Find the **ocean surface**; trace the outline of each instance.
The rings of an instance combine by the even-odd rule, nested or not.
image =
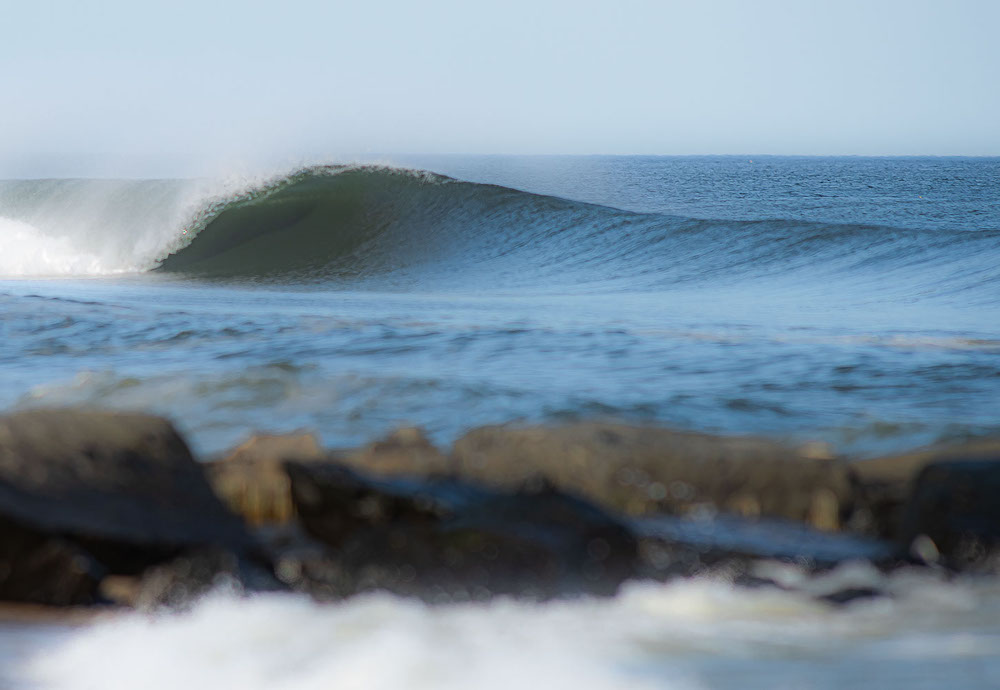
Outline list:
[[[313,429],[334,448],[367,442],[401,424],[419,424],[444,446],[473,426],[509,421],[544,422],[599,418],[829,443],[839,453],[861,457],[1000,431],[1000,158],[686,157],[397,157],[366,164],[321,165],[216,179],[155,180],[69,179],[0,181],[0,410],[64,404],[90,404],[168,414],[204,457],[222,451],[255,430]],[[118,619],[86,628],[0,628],[0,683],[29,687],[532,687],[540,677],[551,687],[884,687],[886,679],[916,687],[1000,686],[1000,601],[997,583],[899,575],[889,583],[899,596],[832,610],[799,593],[740,590],[712,580],[631,586],[614,600],[535,605],[503,602],[438,609],[379,595],[328,608],[280,595],[247,602],[220,595],[184,616]],[[858,565],[832,577],[881,578]]]

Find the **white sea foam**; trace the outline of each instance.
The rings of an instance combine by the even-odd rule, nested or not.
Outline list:
[[[23,221],[0,217],[0,276],[54,276],[70,274],[85,275],[109,272],[98,256],[76,248],[66,236],[50,236],[43,233],[37,228]]]
[[[17,686],[51,690],[98,688],[102,690],[233,688],[252,690],[509,688],[543,687],[548,689],[771,687],[819,688],[884,687],[894,679],[912,687],[995,687],[1000,677],[1000,634],[995,581],[946,583],[933,576],[908,574],[888,578],[856,566],[827,577],[821,587],[878,582],[894,596],[838,608],[823,605],[802,592],[737,588],[711,579],[631,585],[613,600],[588,599],[541,605],[500,601],[487,605],[467,604],[436,608],[386,595],[365,596],[338,605],[318,605],[295,595],[266,595],[244,601],[221,595],[204,601],[189,613],[157,616],[125,615],[41,644],[3,679]]]

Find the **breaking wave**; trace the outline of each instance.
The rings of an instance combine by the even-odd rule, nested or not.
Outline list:
[[[241,180],[224,184],[202,181],[49,180],[0,183],[0,274],[8,276],[98,274],[149,271],[206,278],[327,281],[368,287],[449,289],[660,290],[688,286],[722,286],[762,280],[783,288],[831,290],[830,281],[915,298],[984,289],[984,299],[993,300],[1000,281],[998,231],[927,230],[781,220],[725,221],[633,212],[489,185],[465,182],[430,173],[370,166],[324,166],[266,180]]]

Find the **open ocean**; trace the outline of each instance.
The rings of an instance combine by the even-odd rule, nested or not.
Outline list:
[[[0,180],[0,410],[81,403],[169,415],[203,457],[223,451],[256,430],[313,429],[332,447],[357,446],[403,424],[421,425],[443,446],[470,428],[488,423],[612,419],[718,433],[748,433],[829,444],[845,456],[867,457],[941,441],[1000,433],[1000,158],[720,157],[395,157],[371,165],[315,166],[282,173],[195,180]],[[434,608],[389,596],[369,596],[331,607],[277,594],[242,602],[219,594],[185,615],[120,618],[83,628],[19,626],[0,627],[0,686],[49,688],[576,688],[685,688],[1000,687],[1000,581],[942,581],[932,573],[881,575],[865,565],[849,565],[806,586],[816,588],[877,583],[895,596],[832,609],[800,593],[740,589],[709,580],[630,585],[614,599],[532,604],[505,601]]]

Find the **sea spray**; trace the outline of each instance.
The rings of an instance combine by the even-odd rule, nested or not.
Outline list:
[[[99,274],[108,272],[99,257],[81,250],[73,245],[72,241],[64,236],[47,235],[23,221],[0,217],[0,276],[54,276]]]

